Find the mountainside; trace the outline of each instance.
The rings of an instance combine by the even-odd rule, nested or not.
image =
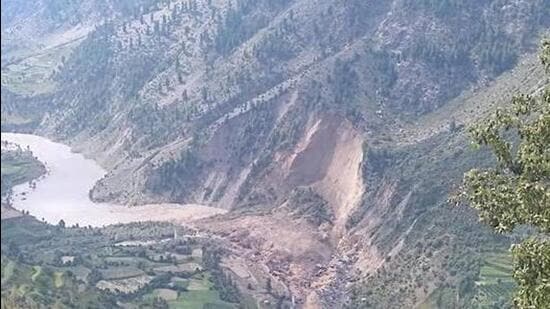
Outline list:
[[[133,205],[157,202],[196,203],[228,209],[230,214],[201,221],[201,228],[232,241],[231,253],[223,263],[240,281],[264,287],[266,278],[274,281],[270,295],[308,307],[390,308],[423,306],[434,293],[451,293],[441,307],[470,307],[484,254],[508,246],[508,239],[492,235],[477,223],[472,212],[446,206],[446,198],[470,166],[490,163],[486,154],[470,151],[464,127],[508,99],[515,89],[532,93],[548,83],[536,58],[537,43],[550,26],[550,0],[419,1],[405,0],[380,1],[262,0],[115,1],[99,0],[80,2],[43,0],[23,5],[17,0],[2,0],[2,55],[2,130],[29,130],[67,142],[100,162],[109,172],[90,192],[91,199]]]

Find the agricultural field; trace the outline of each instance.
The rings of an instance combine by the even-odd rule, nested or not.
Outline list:
[[[502,308],[510,303],[516,284],[512,276],[513,272],[512,258],[510,253],[505,251],[492,253],[487,255],[481,268],[479,280],[476,284],[478,288],[478,292],[474,298],[481,308],[491,308],[496,306]]]
[[[11,207],[11,194],[13,186],[31,181],[46,173],[46,169],[43,164],[36,159],[30,151],[24,150],[15,145],[12,144],[2,143],[1,160],[1,219],[11,218],[20,216],[22,214]]]
[[[201,309],[206,308],[211,308],[226,309],[237,308],[236,304],[227,302],[222,300],[219,293],[214,287],[210,274],[206,273],[201,273],[186,279],[180,278],[173,278],[168,286],[172,288],[156,289],[148,294],[143,296],[145,302],[159,297],[166,301],[169,308]]]
[[[216,244],[206,238],[184,236],[190,234],[186,228],[165,223],[138,223],[109,226],[104,228],[78,227],[67,228],[45,224],[29,216],[21,216],[2,221],[2,303],[19,302],[26,304],[40,304],[48,307],[67,308],[77,300],[82,304],[81,300],[95,308],[238,308],[240,294],[230,285],[224,284],[225,277],[219,266],[219,253]],[[147,242],[145,246],[138,242],[130,243],[133,239]],[[126,242],[126,246],[120,246],[120,242]]]
[[[474,281],[464,281],[457,286],[447,287],[442,287],[435,290],[425,302],[418,306],[421,309],[447,308],[450,307],[461,307],[481,309],[497,308],[501,309],[506,308],[510,308],[516,284],[512,276],[513,272],[513,267],[511,253],[501,248],[490,251],[482,255],[483,257],[479,262],[479,273]]]
[[[53,78],[55,73],[70,55],[75,46],[79,45],[79,40],[61,45],[38,51],[34,53],[18,55],[13,55],[14,61],[7,65],[2,67],[2,86],[17,94],[25,96],[31,96],[49,93],[55,90],[56,86]]]
[[[11,145],[2,145],[1,160],[1,180],[2,178],[1,191],[3,197],[5,195],[10,191],[13,186],[30,181],[37,178],[46,172],[45,167],[33,156],[31,152],[17,148],[10,148]]]
[[[2,308],[28,308],[35,307],[39,305],[46,306],[53,308],[65,308],[70,307],[72,300],[78,298],[83,304],[98,308],[105,308],[113,304],[110,301],[100,295],[93,290],[81,285],[77,279],[69,272],[54,269],[50,267],[32,266],[16,261],[2,254],[1,270],[2,276]]]

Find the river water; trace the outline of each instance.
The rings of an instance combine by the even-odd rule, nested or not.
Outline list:
[[[1,139],[18,144],[24,148],[29,147],[33,153],[46,167],[48,173],[36,182],[36,188],[32,189],[27,183],[14,187],[13,205],[15,209],[28,211],[39,220],[43,220],[52,224],[56,224],[62,219],[69,225],[79,224],[81,226],[99,226],[140,221],[170,221],[178,223],[188,223],[194,220],[218,214],[225,213],[222,209],[192,204],[185,205],[175,204],[158,204],[135,207],[129,207],[105,203],[94,203],[89,198],[89,190],[93,188],[94,184],[106,174],[105,170],[94,161],[86,158],[81,154],[72,152],[69,146],[54,142],[46,138],[34,135],[2,132]]]

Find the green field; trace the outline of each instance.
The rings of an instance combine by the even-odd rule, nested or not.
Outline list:
[[[201,278],[197,276],[191,279],[187,288],[187,292],[180,293],[177,300],[169,302],[170,308],[178,308],[201,309],[207,304],[209,304],[215,308],[235,308],[234,304],[226,303],[221,300],[217,291],[213,289],[213,285],[208,276],[206,275]]]
[[[2,256],[1,269],[1,284],[3,285],[12,278],[16,265],[14,261],[8,260],[3,257]]]
[[[54,275],[54,284],[55,288],[59,288],[63,287],[64,283],[64,276],[63,272],[55,272]]]
[[[56,46],[48,49],[38,51],[33,54],[22,54],[19,60],[2,68],[2,87],[5,87],[15,93],[28,96],[42,94],[52,92],[56,87],[55,83],[52,78],[53,73],[62,63],[62,59],[67,59],[70,55],[72,50],[81,42],[77,40],[68,44]]]
[[[230,303],[221,299],[222,294],[228,295],[228,286],[224,285],[218,276],[222,275],[214,262],[196,264],[200,267],[179,267],[189,264],[188,260],[194,260],[190,252],[207,248],[209,241],[195,238],[166,240],[167,235],[172,235],[175,228],[179,228],[178,235],[185,235],[186,227],[174,226],[168,223],[140,223],[110,226],[101,229],[79,228],[62,228],[41,223],[30,216],[22,216],[2,221],[2,303],[16,302],[23,298],[26,307],[32,307],[35,303],[51,308],[71,308],[71,304],[76,302],[90,308],[112,308],[129,306],[135,308],[236,308],[239,302]],[[117,243],[138,238],[141,234],[151,243],[146,246],[118,246]],[[70,262],[64,263],[64,256],[74,257]],[[181,248],[186,246],[188,254],[181,254]],[[20,305],[12,304],[12,308],[24,308]],[[171,267],[172,271],[163,271],[167,267]],[[182,264],[176,257],[182,258]],[[163,256],[160,262],[159,256]]]
[[[219,292],[215,290],[209,274],[207,273],[200,273],[188,279],[179,278],[175,280],[172,280],[175,286],[186,289],[188,291],[178,292],[177,299],[166,299],[170,308],[201,309],[205,308],[205,306],[212,308],[226,309],[236,308],[236,305],[224,301],[220,299]],[[144,296],[144,300],[152,301],[156,297],[162,297],[162,293],[157,290],[155,290]]]
[[[475,283],[475,288],[472,294],[468,294],[467,298],[471,300],[463,299],[462,302],[468,304],[466,308],[506,308],[511,302],[516,285],[512,276],[513,270],[512,258],[510,252],[506,251],[497,251],[486,254],[481,265],[478,278]],[[446,308],[450,304],[455,304],[457,297],[457,292],[456,288],[444,288],[442,287],[435,290],[425,302],[418,307],[421,309]]]
[[[12,260],[12,259],[2,255],[2,308],[38,308],[38,305],[45,305],[50,308],[64,308],[71,307],[71,303],[72,299],[78,298],[82,303],[94,307],[107,305],[101,300],[101,296],[91,289],[80,290],[78,284],[71,276],[67,276],[64,271],[57,271],[50,267],[32,266]]]
[[[5,159],[5,156],[2,156],[1,176],[10,178],[13,183],[21,183],[25,182],[29,180],[29,178],[33,178],[33,175],[38,174],[36,170],[42,165],[34,161],[30,158],[20,157],[13,157],[9,159]]]
[[[33,156],[29,151],[13,151],[2,151],[1,156],[1,194],[3,196],[9,192],[13,186],[27,182],[37,178],[46,172],[45,167],[36,159]]]
[[[164,223],[139,223],[109,226],[101,229],[87,228],[63,228],[42,223],[30,216],[19,216],[2,220],[2,304],[2,308],[72,308],[75,301],[84,308],[115,308],[117,303],[131,305],[141,308],[212,308],[237,308],[238,295],[232,298],[224,297],[235,304],[222,300],[220,295],[228,295],[228,289],[234,287],[223,283],[223,274],[219,269],[219,259],[204,259],[201,252],[210,246],[210,239],[185,238],[171,239],[176,229],[179,236],[189,232],[185,227]],[[4,145],[2,153],[2,193],[8,193],[14,185],[35,179],[45,172],[45,167],[28,151]],[[133,243],[133,245],[120,246],[120,243]]]
[[[513,272],[512,258],[509,252],[504,251],[489,254],[484,261],[484,263],[481,268],[478,284],[478,292],[475,297],[477,303],[482,307],[494,306],[496,303],[511,300],[516,286],[516,284],[512,276]]]
[[[32,270],[33,272],[31,278],[32,281],[35,282],[36,282],[39,277],[42,273],[42,267],[38,266],[33,266]]]

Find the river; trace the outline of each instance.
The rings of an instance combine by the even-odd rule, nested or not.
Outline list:
[[[12,206],[16,209],[28,211],[39,220],[43,220],[52,224],[57,224],[62,218],[68,226],[76,224],[83,226],[102,226],[111,224],[144,221],[169,221],[179,223],[188,223],[201,218],[224,213],[223,209],[193,204],[157,204],[129,207],[106,203],[94,203],[89,198],[89,192],[97,181],[105,175],[106,171],[93,160],[85,158],[82,154],[73,152],[69,146],[54,142],[46,138],[34,135],[1,132],[1,140],[18,144],[24,148],[29,147],[33,154],[46,166],[47,174],[38,180],[33,190],[27,183],[14,187]]]

